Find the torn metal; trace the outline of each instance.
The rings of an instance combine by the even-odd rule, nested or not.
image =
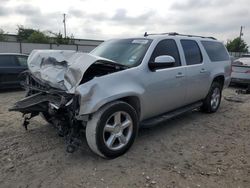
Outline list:
[[[82,104],[93,94],[93,90],[97,84],[93,83],[83,89],[77,91],[78,85],[83,85],[93,79],[99,77],[119,71],[127,69],[125,65],[120,65],[110,60],[85,53],[70,51],[44,50],[34,50],[28,58],[28,65],[29,71],[27,71],[22,74],[25,78],[22,84],[26,90],[27,93],[25,98],[15,103],[14,106],[9,109],[11,111],[18,111],[22,113],[24,117],[23,126],[27,129],[30,119],[40,114],[48,122],[56,127],[59,135],[65,137],[67,145],[67,151],[72,152],[77,149],[81,142],[81,134],[88,120],[88,114],[80,114],[80,109],[83,108]]]
[[[68,93],[74,93],[77,86],[81,83],[88,81],[94,77],[103,75],[120,70],[125,68],[125,66],[118,64],[113,61],[104,58],[91,55],[91,54],[72,51],[48,50],[34,50],[30,55],[28,59],[28,66],[30,71],[33,76],[52,87],[66,91]],[[83,76],[87,72],[84,78],[83,80]]]

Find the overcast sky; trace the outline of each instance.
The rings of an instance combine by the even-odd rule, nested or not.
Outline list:
[[[250,46],[250,15],[249,0],[151,0],[149,1],[143,0],[53,0],[0,0],[0,27],[6,32],[12,34],[16,33],[17,25],[34,28],[43,31],[50,30],[54,32],[63,32],[62,14],[67,13],[67,35],[73,34],[75,38],[102,39],[107,39],[120,37],[141,36],[146,30],[150,33],[161,32],[174,32],[209,36],[213,36],[224,42],[235,37],[239,36],[240,26],[244,26],[243,31],[244,35],[243,37]]]

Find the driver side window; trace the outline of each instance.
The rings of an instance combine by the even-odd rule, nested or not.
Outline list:
[[[151,56],[150,61],[150,62],[154,62],[155,58],[162,55],[167,55],[172,56],[175,60],[175,62],[174,67],[181,66],[180,58],[178,49],[176,43],[173,39],[166,39],[161,41],[160,41],[155,48]]]

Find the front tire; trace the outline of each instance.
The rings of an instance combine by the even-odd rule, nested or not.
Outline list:
[[[217,111],[220,105],[222,93],[222,85],[218,82],[213,82],[212,84],[209,92],[203,103],[202,108],[201,106],[202,111],[209,113],[213,113]]]
[[[120,101],[115,101],[104,106],[95,113],[93,115],[91,120],[87,123],[86,132],[86,136],[87,142],[91,150],[102,157],[107,158],[115,158],[125,153],[132,145],[135,139],[138,132],[138,117],[136,112],[134,108],[130,105],[124,102]]]

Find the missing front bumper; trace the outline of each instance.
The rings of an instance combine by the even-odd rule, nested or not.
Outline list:
[[[33,95],[32,95],[25,98],[15,103],[14,106],[9,109],[9,111],[17,111],[21,112],[25,114],[35,112],[44,112],[48,111],[48,104],[51,103],[57,106],[59,106],[62,104],[62,100],[64,100],[59,96],[58,96],[42,93],[38,93]]]

